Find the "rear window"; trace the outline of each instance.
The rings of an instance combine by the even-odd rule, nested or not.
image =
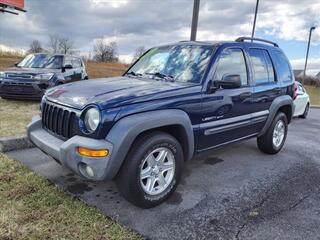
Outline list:
[[[253,71],[253,75],[255,82],[257,85],[267,83],[273,81],[274,81],[274,76],[269,73],[270,72],[270,64],[272,69],[272,63],[267,61],[266,56],[265,50],[259,49],[249,49],[249,53],[252,65]]]
[[[282,52],[278,51],[272,51],[272,57],[275,64],[277,75],[278,80],[284,82],[290,81],[290,83],[293,79],[293,78],[290,65],[286,57]]]

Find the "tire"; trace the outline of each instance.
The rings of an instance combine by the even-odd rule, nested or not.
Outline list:
[[[287,136],[288,126],[288,121],[286,115],[282,112],[278,112],[272,122],[268,130],[261,136],[257,138],[257,144],[259,149],[263,152],[269,154],[275,154],[279,152],[282,148],[285,142]],[[274,135],[277,130],[275,129],[277,126],[277,129],[283,129],[283,135],[281,134],[282,132],[277,132],[279,137],[274,139]],[[275,140],[278,139],[279,141]]]
[[[184,160],[182,148],[178,141],[172,136],[166,133],[156,131],[141,136],[135,141],[124,162],[116,178],[116,183],[121,194],[130,202],[141,208],[149,208],[157,206],[166,200],[174,191],[180,181]],[[159,161],[152,161],[160,158],[160,153],[165,153],[166,151],[167,154],[164,161],[165,165],[161,165]],[[152,192],[148,192],[148,183],[150,184],[154,179],[158,179],[154,183]],[[156,166],[152,170],[151,163],[159,163],[160,167]],[[145,178],[141,177],[141,172],[145,172],[146,176]],[[170,168],[171,170],[166,171],[161,168]],[[164,180],[163,179],[167,181],[161,181],[162,185],[160,185],[160,180]]]
[[[306,119],[309,111],[309,104],[308,102],[304,111],[303,115],[299,116],[302,118]]]

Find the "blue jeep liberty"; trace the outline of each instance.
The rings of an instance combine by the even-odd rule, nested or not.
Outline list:
[[[255,137],[260,151],[269,154],[276,154],[282,149],[287,135],[288,125],[291,121],[293,110],[293,100],[295,96],[294,79],[289,61],[276,43],[260,39],[242,37],[230,42],[209,42],[187,41],[152,48],[143,55],[120,77],[106,78],[67,84],[48,89],[41,101],[41,116],[35,117],[28,127],[28,135],[31,141],[44,152],[85,179],[96,181],[115,179],[121,193],[127,200],[140,207],[147,208],[153,207],[165,201],[175,191],[180,179],[184,162],[203,152],[232,143]]]

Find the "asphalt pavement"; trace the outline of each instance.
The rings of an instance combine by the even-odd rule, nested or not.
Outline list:
[[[255,139],[231,145],[214,151],[191,161],[186,164],[181,184],[171,198],[165,203],[153,209],[143,210],[134,206],[121,197],[113,182],[88,182],[81,179],[62,167],[53,160],[35,148],[9,152],[8,155],[24,164],[28,167],[92,206],[96,207],[106,215],[115,219],[149,239],[291,239],[320,239],[320,109],[311,109],[308,119],[294,119],[290,126],[286,143],[282,151],[276,155],[267,155],[260,152],[257,148]]]

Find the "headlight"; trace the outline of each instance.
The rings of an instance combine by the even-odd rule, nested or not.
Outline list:
[[[100,113],[98,109],[94,107],[90,108],[86,111],[84,121],[86,129],[90,132],[94,132],[97,128],[100,122]]]
[[[0,70],[0,79],[3,78],[5,78],[5,72],[1,72]]]
[[[37,80],[50,80],[54,75],[54,73],[47,73],[43,74],[39,74],[34,76],[34,79]]]

